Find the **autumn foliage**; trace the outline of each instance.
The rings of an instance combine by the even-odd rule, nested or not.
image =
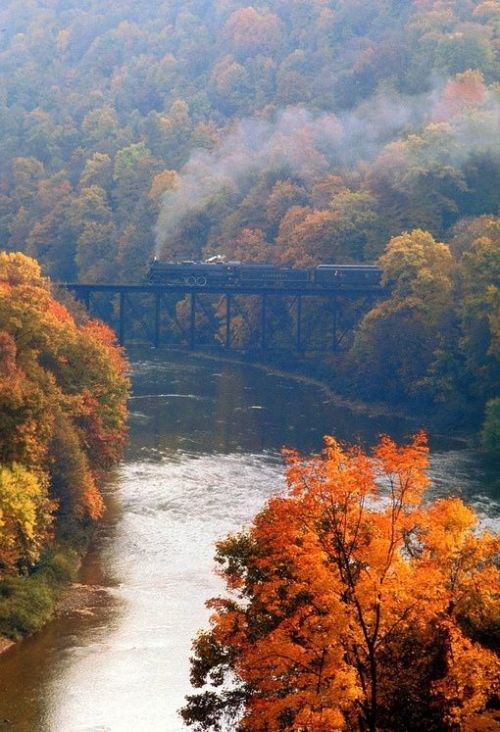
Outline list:
[[[0,253],[0,579],[6,574],[29,568],[36,562],[60,525],[97,520],[102,513],[103,504],[98,485],[102,473],[119,459],[124,442],[126,413],[125,404],[128,388],[123,355],[108,327],[80,316],[78,322],[64,305],[54,299],[48,281],[42,277],[37,262],[23,255]]]
[[[268,0],[258,3],[235,0],[164,0],[160,2],[31,0],[19,12],[20,0],[4,0],[0,7],[0,240],[8,251],[22,251],[36,258],[54,281],[142,281],[154,254],[170,259],[202,260],[215,254],[246,262],[266,262],[295,267],[331,263],[376,262],[390,242],[401,237],[410,249],[414,230],[450,247],[451,260],[437,256],[438,279],[423,257],[420,281],[443,279],[447,302],[426,304],[422,289],[373,308],[358,337],[349,337],[359,319],[344,311],[341,351],[355,350],[336,388],[356,398],[408,402],[428,412],[435,403],[457,425],[478,425],[486,403],[499,398],[498,260],[500,161],[498,142],[500,10],[498,0],[370,0]],[[232,343],[248,349],[259,315],[233,312]],[[213,320],[224,330],[222,310],[216,302],[205,306],[211,313],[196,327],[202,338],[215,345]],[[285,318],[268,313],[272,331],[286,332],[278,347],[294,341],[292,305]],[[183,326],[190,306],[181,303],[162,330]],[[489,428],[488,452],[499,455],[500,444]],[[134,320],[138,332],[146,306],[143,301]],[[321,330],[322,305],[315,311],[307,307]],[[477,291],[474,269],[486,275]],[[328,374],[336,380],[338,363]]]
[[[181,716],[198,730],[233,729],[248,732],[344,732],[432,732],[468,729],[475,716],[498,693],[499,667],[492,636],[483,631],[498,622],[498,538],[478,529],[478,516],[457,497],[426,503],[428,449],[423,433],[403,447],[384,436],[368,457],[359,447],[344,447],[329,436],[321,456],[306,458],[293,451],[286,451],[288,493],[272,498],[247,531],[227,538],[217,544],[217,557],[229,594],[210,600],[211,629],[200,633],[194,643],[191,678],[194,685],[207,690],[189,697]]]

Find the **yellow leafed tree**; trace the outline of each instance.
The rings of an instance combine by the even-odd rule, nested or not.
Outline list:
[[[52,513],[55,508],[54,502],[49,499],[46,480],[30,472],[21,466],[15,464],[10,468],[0,466],[0,577],[13,568],[28,567],[37,560],[43,547],[50,535],[52,520]]]

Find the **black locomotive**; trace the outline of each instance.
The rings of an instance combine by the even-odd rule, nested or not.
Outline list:
[[[148,274],[148,281],[152,284],[159,284],[168,286],[213,287],[287,288],[304,287],[324,288],[379,287],[381,279],[381,268],[375,265],[327,264],[308,269],[281,268],[271,264],[250,264],[233,261],[224,262],[219,260],[202,262],[185,261],[181,262],[163,262],[155,259],[151,264]]]

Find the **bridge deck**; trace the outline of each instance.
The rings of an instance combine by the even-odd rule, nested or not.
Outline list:
[[[386,288],[374,285],[365,285],[351,286],[343,285],[334,287],[314,286],[301,287],[297,286],[283,286],[269,287],[241,285],[231,286],[202,286],[179,284],[174,285],[118,283],[54,283],[72,291],[82,293],[92,292],[141,293],[152,294],[159,293],[212,294],[261,295],[280,295],[322,297],[359,295],[372,293],[379,296],[389,292]]]

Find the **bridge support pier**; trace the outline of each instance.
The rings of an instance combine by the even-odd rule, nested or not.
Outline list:
[[[125,337],[125,304],[126,304],[124,291],[120,291],[119,296],[119,326],[118,337],[120,345],[124,345]]]
[[[231,347],[231,294],[226,293],[226,331],[225,346],[228,351]]]
[[[161,332],[160,334],[161,302],[161,292],[155,292],[154,309],[154,347],[158,348],[160,344]]]
[[[195,337],[196,327],[196,294],[193,290],[191,293],[190,325],[189,344],[190,349],[194,350],[196,341]]]
[[[296,349],[299,353],[302,349],[302,299],[301,295],[297,296],[296,321]]]

